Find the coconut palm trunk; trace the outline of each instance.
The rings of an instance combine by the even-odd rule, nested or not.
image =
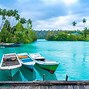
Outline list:
[[[87,35],[87,28],[85,27],[86,19],[84,17],[82,21],[84,24],[84,36],[86,39]]]

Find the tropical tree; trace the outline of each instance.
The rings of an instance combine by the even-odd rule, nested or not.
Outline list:
[[[84,17],[82,21],[84,24],[84,29],[85,27],[86,19]]]
[[[12,38],[12,34],[9,32],[5,26],[3,26],[2,31],[0,33],[1,42],[12,42],[14,40]]]
[[[75,27],[77,23],[74,21],[72,23],[73,27],[74,25],[74,29],[75,31]]]
[[[1,27],[0,25],[0,30],[1,30],[5,21],[6,17],[5,18],[6,13],[6,9],[5,9],[1,11],[2,18]]]
[[[2,11],[2,16],[6,16],[7,15],[7,11],[8,10],[4,9]]]
[[[2,9],[0,7],[0,15],[2,15]]]
[[[8,20],[5,20],[5,22],[3,26],[4,28],[5,26],[6,30],[9,30],[7,31],[11,32],[11,28],[10,23]]]
[[[27,22],[27,28],[31,28],[30,29],[32,28],[32,23],[31,19],[28,19]]]
[[[20,18],[20,23],[25,24],[26,23],[26,19],[24,18]]]
[[[18,42],[23,43],[27,43],[32,42],[36,40],[36,35],[34,31],[32,29],[31,31],[32,27],[32,22],[29,18],[27,22],[25,18],[20,18],[20,15],[19,15],[17,10],[15,9],[16,10],[11,10],[1,9],[0,7],[0,16],[2,16],[2,21],[0,29],[1,30],[0,35],[0,42],[8,42],[17,43]],[[23,24],[26,24],[24,23],[28,23],[29,27],[30,28],[25,28]],[[11,24],[15,21],[13,20],[19,21],[17,22],[13,24]]]
[[[18,10],[15,9],[13,12],[13,16],[16,16],[18,14]]]
[[[20,19],[20,15],[18,14],[16,14],[15,17],[16,20],[19,20]]]
[[[87,35],[87,27],[85,27],[86,19],[84,17],[82,21],[84,24],[84,36],[86,39]]]
[[[85,27],[84,30],[84,36],[86,39],[87,35],[87,27]]]

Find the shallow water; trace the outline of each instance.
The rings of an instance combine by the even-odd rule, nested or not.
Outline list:
[[[22,67],[21,68],[19,72],[15,75],[14,80],[15,82],[15,80],[22,81],[26,81],[39,80],[43,80],[42,75],[43,77],[43,73],[45,75],[44,79],[47,80],[65,80],[66,74],[69,76],[68,80],[89,80],[89,42],[76,41],[70,42],[72,41],[49,41],[43,40],[39,40],[31,44],[26,44],[22,45],[22,47],[3,48],[0,48],[0,58],[2,58],[2,55],[6,53],[21,53],[25,52],[30,53],[39,53],[43,55],[45,57],[50,60],[54,60],[60,63],[55,73],[56,74],[51,74],[48,72],[36,66],[33,72],[29,71],[29,70]],[[6,78],[8,78],[7,75],[6,75],[2,73],[4,72],[0,71],[0,80],[4,81],[9,79]],[[15,77],[18,76],[19,78]]]

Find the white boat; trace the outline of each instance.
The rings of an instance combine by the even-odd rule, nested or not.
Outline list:
[[[1,61],[0,70],[6,71],[4,72],[9,74],[9,76],[13,77],[19,70],[19,69],[22,65],[16,54],[17,53],[12,53],[8,54],[4,54]]]
[[[48,71],[52,74],[55,72],[59,64],[59,63],[55,61],[51,61],[46,59],[38,53],[33,53],[35,54],[29,54],[30,58],[34,61],[35,61],[35,64],[41,68]]]
[[[20,53],[19,55],[18,53],[18,58],[19,58],[23,66],[24,66],[30,69],[30,70],[34,70],[33,69],[35,62],[31,59],[27,53]]]

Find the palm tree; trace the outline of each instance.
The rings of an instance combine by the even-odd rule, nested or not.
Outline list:
[[[74,21],[72,23],[73,27],[74,25],[74,29],[75,31],[75,27],[77,23]]]
[[[26,23],[26,19],[24,18],[20,18],[20,23],[25,24]]]
[[[0,29],[1,30],[4,24],[6,17],[5,17],[7,14],[7,10],[5,9],[1,9],[1,13],[0,13],[2,16],[2,20],[1,24]]]
[[[18,14],[18,10],[15,9],[13,12],[13,15],[17,21],[18,20],[20,19],[20,15]]]
[[[2,10],[2,15],[5,16],[6,16],[7,12],[7,10],[5,9]]]
[[[15,19],[18,20],[20,19],[20,15],[18,13],[16,16],[15,14]]]
[[[87,27],[85,27],[84,30],[84,36],[86,39],[87,35]]]
[[[3,26],[4,27],[10,32],[11,32],[10,22],[7,20],[5,20],[5,22]]]
[[[86,19],[84,17],[83,20],[82,20],[84,24],[84,36],[86,39],[87,35],[87,27],[85,27]]]
[[[10,18],[12,15],[13,10],[8,10],[7,13],[7,20],[10,20]]]
[[[2,9],[0,7],[0,15],[2,15]]]
[[[82,21],[84,24],[84,29],[85,27],[86,19],[84,17]]]
[[[13,16],[16,16],[18,14],[18,10],[15,9],[13,12],[14,13]]]
[[[2,9],[0,7],[0,15],[2,15]],[[2,27],[2,21],[0,25],[0,31]]]
[[[27,26],[28,28],[32,28],[32,23],[31,19],[28,19],[27,22]]]
[[[84,24],[84,36],[86,39],[87,35],[87,27],[85,27],[86,19],[84,17],[82,21]]]

